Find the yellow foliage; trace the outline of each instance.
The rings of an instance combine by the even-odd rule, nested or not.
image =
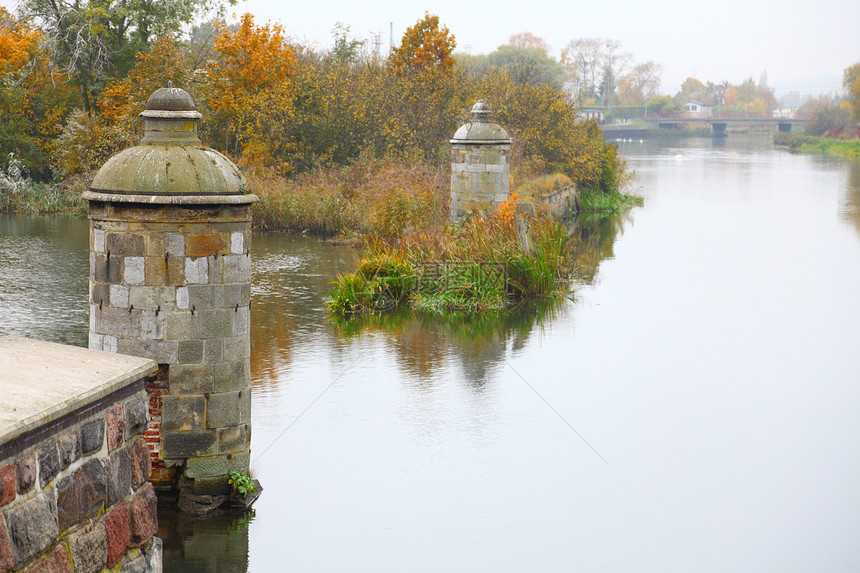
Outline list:
[[[296,90],[293,81],[297,66],[295,51],[286,43],[282,26],[276,25],[256,26],[252,14],[246,13],[241,18],[238,30],[232,31],[222,23],[213,46],[217,56],[209,62],[207,71],[209,104],[221,125],[225,150],[242,156],[246,164],[260,164],[287,172],[292,168],[284,156],[292,149],[285,135],[289,134],[288,124],[293,120]]]
[[[434,69],[446,71],[453,67],[454,61],[452,54],[456,46],[455,38],[446,27],[439,28],[439,17],[426,13],[424,18],[420,20],[406,31],[399,47],[393,48],[390,56],[389,61],[394,70],[398,72]]]
[[[31,61],[42,35],[38,30],[30,29],[21,23],[4,7],[0,7],[0,73],[7,73],[19,70]]]
[[[497,213],[493,215],[493,219],[497,220],[503,227],[512,227],[514,224],[514,219],[517,212],[517,205],[516,203],[520,197],[518,193],[512,193],[510,197],[502,202],[499,206]]]
[[[235,113],[244,106],[248,105],[252,97],[260,91],[278,86],[292,77],[295,72],[296,61],[294,50],[286,44],[282,28],[279,24],[260,26],[254,25],[254,17],[246,12],[241,18],[238,30],[232,32],[226,25],[221,24],[213,45],[218,57],[210,62],[209,76],[213,88],[210,99],[212,109],[216,111],[225,111]]]
[[[543,198],[572,184],[572,180],[567,176],[561,173],[554,173],[544,175],[531,179],[516,187],[516,192],[524,199],[534,203],[538,203]]]
[[[168,85],[168,81],[189,91],[198,104],[200,98],[191,81],[192,74],[185,46],[170,35],[156,38],[148,50],[137,52],[134,65],[126,77],[109,83],[102,92],[97,114],[88,117],[84,114],[72,114],[67,121],[52,153],[57,171],[66,175],[93,170],[97,168],[112,155],[125,148],[137,144],[142,126],[137,115],[145,109],[146,101],[153,92]]]
[[[846,96],[842,103],[843,107],[848,110],[852,118],[855,122],[860,123],[860,61],[843,70],[843,86],[846,91]]]
[[[740,96],[738,89],[732,85],[724,94],[725,105],[733,105],[739,102]]]
[[[65,117],[69,112],[70,89],[63,76],[42,48],[43,34],[18,20],[4,8],[0,7],[0,81],[2,85],[0,92],[0,122],[3,126],[3,137],[0,141],[0,154],[4,157],[12,151],[23,161],[28,172],[32,177],[45,178],[50,175],[49,160],[48,156]]]
[[[138,116],[150,94],[170,81],[189,92],[204,116],[199,128],[204,143],[236,157],[247,168],[285,175],[335,166],[348,166],[383,158],[409,167],[423,162],[437,169],[449,161],[448,141],[477,99],[488,99],[500,124],[513,136],[512,177],[515,182],[554,172],[566,173],[580,186],[606,186],[619,163],[593,124],[577,121],[576,107],[561,90],[545,85],[526,85],[514,81],[503,69],[479,75],[455,66],[452,54],[457,41],[437,16],[427,15],[409,28],[386,62],[375,57],[343,59],[289,46],[281,25],[256,25],[251,14],[242,15],[237,26],[219,25],[210,57],[202,69],[193,70],[188,46],[172,37],[161,37],[136,55],[135,65],[125,77],[113,79],[104,88],[92,117],[72,116],[68,85],[39,48],[41,34],[20,24],[6,11],[0,8],[0,73],[14,89],[4,90],[0,104],[0,120],[27,135],[18,146],[51,150],[55,166],[63,174],[94,168],[121,148],[137,143],[141,126]],[[390,187],[383,201],[367,193],[368,215],[394,234],[420,223],[421,210],[440,205],[436,192]],[[340,189],[345,197],[357,192]]]
[[[748,108],[748,113],[758,116],[766,116],[768,112],[768,107],[765,101],[761,98],[755,98],[749,103]]]
[[[188,55],[184,45],[171,36],[163,36],[156,39],[148,50],[137,52],[135,59],[135,65],[124,79],[112,82],[103,90],[99,110],[107,122],[112,125],[122,122],[132,123],[136,122],[138,114],[145,109],[145,104],[148,98],[155,90],[167,86],[169,82],[188,91],[199,105],[199,97],[192,83],[192,72],[188,60]]]

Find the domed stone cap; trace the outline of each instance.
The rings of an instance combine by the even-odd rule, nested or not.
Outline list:
[[[479,100],[473,107],[471,111],[471,117],[473,122],[489,122],[492,112],[489,106],[483,100]]]
[[[192,97],[183,89],[173,87],[172,82],[168,82],[168,87],[160,88],[151,94],[146,103],[146,110],[183,111],[196,111],[196,107]]]
[[[482,100],[479,100],[473,107],[471,111],[471,121],[461,126],[456,132],[449,143],[498,143],[502,144],[507,143],[511,143],[511,139],[505,130],[500,126],[490,121],[492,114],[490,107]]]
[[[83,194],[84,199],[98,201],[162,204],[238,204],[255,202],[258,198],[245,189],[246,179],[235,164],[219,152],[202,146],[197,136],[197,124],[201,116],[188,93],[169,84],[167,88],[159,88],[148,98],[146,110],[140,114],[145,120],[145,132],[140,144],[114,155],[97,172],[88,191]]]

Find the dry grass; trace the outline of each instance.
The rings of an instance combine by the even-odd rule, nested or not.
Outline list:
[[[572,258],[567,246],[567,233],[559,223],[542,216],[524,218],[513,216],[493,219],[473,218],[465,227],[447,227],[437,231],[416,233],[404,236],[397,246],[375,241],[368,245],[356,272],[339,276],[330,292],[327,304],[333,313],[341,315],[360,314],[406,307],[428,312],[501,310],[525,299],[557,296],[567,292],[566,280],[572,269]]]
[[[268,172],[254,172],[248,176],[248,188],[260,197],[254,212],[255,227],[270,230],[284,230],[344,237],[370,235],[389,240],[396,240],[406,235],[438,230],[448,220],[448,186],[451,177],[447,168],[435,168],[425,165],[405,165],[388,162],[363,162],[350,167],[317,169],[290,179]]]

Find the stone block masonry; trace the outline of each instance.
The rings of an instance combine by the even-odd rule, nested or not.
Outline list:
[[[492,215],[497,211],[500,204],[509,197],[510,175],[509,155],[510,144],[490,142],[485,144],[463,143],[452,143],[451,208],[451,220],[459,221],[473,211],[481,212],[487,215]]]
[[[250,205],[215,205],[194,209],[173,205],[150,205],[127,203],[91,202],[90,348],[155,359],[162,367],[147,383],[151,424],[144,437],[152,455],[154,470],[152,482],[161,490],[175,486],[174,468],[200,456],[204,467],[221,468],[220,463],[208,464],[208,460],[250,451],[250,409],[241,406],[250,399]],[[226,472],[222,472],[222,490],[226,493]]]
[[[150,360],[13,337],[0,338],[0,391],[5,398],[0,406],[0,573],[13,571],[44,572],[130,571],[161,572],[161,541],[154,536],[157,530],[156,501],[153,487],[148,481],[151,469],[150,455],[144,437],[148,422],[146,379],[157,375],[157,365]]]
[[[146,381],[152,425],[144,435],[155,464],[153,479],[158,489],[179,491],[179,507],[199,514],[211,511],[227,501],[231,490],[225,468],[246,470],[250,451],[250,343],[251,205],[258,199],[246,189],[246,181],[239,168],[226,157],[202,146],[196,131],[201,115],[188,92],[170,85],[152,93],[141,116],[145,124],[141,143],[114,155],[98,170],[84,196],[90,206],[90,348],[152,359],[160,365],[156,376]]]
[[[450,141],[452,161],[450,217],[452,223],[459,223],[472,213],[482,216],[494,215],[501,203],[509,198],[510,174],[509,156],[512,142],[507,133],[502,127],[490,122],[491,110],[483,100],[479,100],[472,109],[470,122],[461,126]]]

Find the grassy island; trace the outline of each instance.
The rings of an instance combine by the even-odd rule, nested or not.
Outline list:
[[[462,228],[450,227],[438,232],[416,235],[396,245],[374,242],[367,246],[355,272],[339,276],[327,298],[327,306],[334,314],[345,315],[408,308],[428,312],[500,310],[526,298],[561,296],[567,292],[567,280],[571,270],[566,231],[560,223],[541,216],[520,217],[512,200],[502,204],[499,214],[491,219],[475,218]]]

